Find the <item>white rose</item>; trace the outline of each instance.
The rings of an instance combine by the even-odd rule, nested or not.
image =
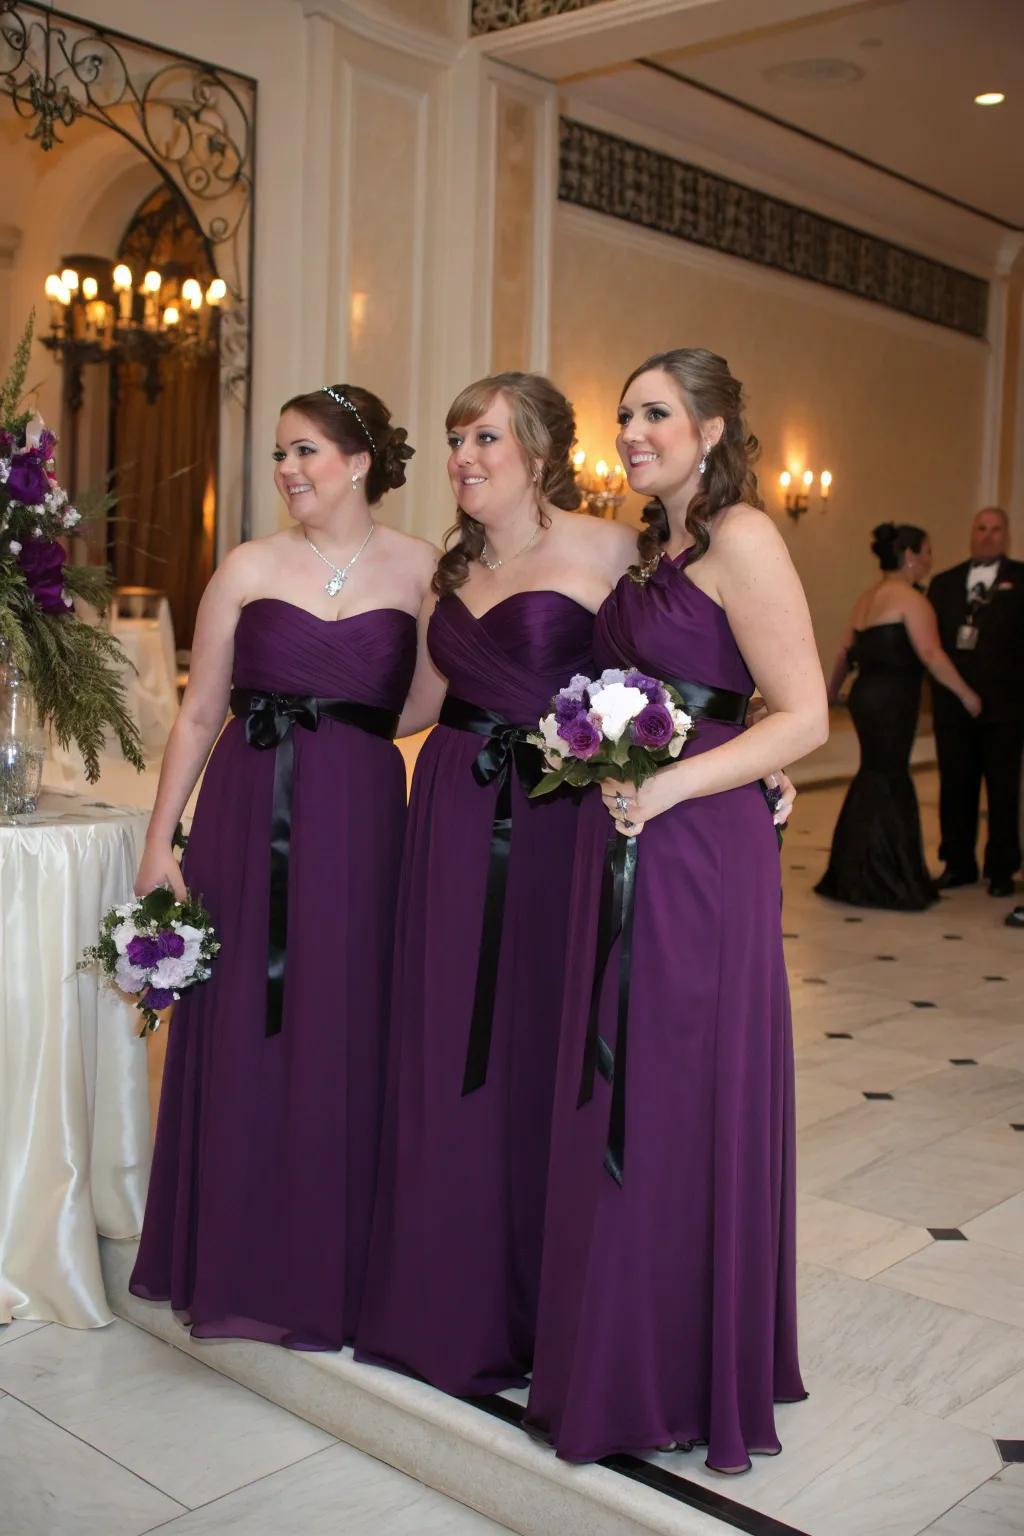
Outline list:
[[[612,683],[591,695],[592,712],[600,717],[602,733],[613,742],[618,742],[629,722],[642,712],[648,702],[646,695],[636,688],[628,687],[621,683]]]
[[[152,971],[152,984],[157,987],[173,989],[181,986],[191,979],[194,967],[194,958],[189,958],[187,954],[180,957],[163,957]]]
[[[691,717],[685,711],[675,707],[670,707],[674,728],[678,733],[687,734],[692,727],[693,722]]]
[[[125,955],[130,940],[139,935],[134,923],[129,918],[113,929],[111,936],[119,955]]]
[[[10,554],[15,556],[21,552],[22,548],[21,542],[11,539],[8,546]]]
[[[566,742],[558,733],[556,714],[552,713],[543,718],[540,723],[540,732],[543,742],[544,751],[546,755],[563,755],[566,750]]]

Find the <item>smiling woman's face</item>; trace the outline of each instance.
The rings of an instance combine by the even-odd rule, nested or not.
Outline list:
[[[275,483],[293,518],[301,523],[317,513],[323,514],[336,505],[351,487],[352,460],[309,418],[294,409],[283,412],[279,420],[273,457],[275,461]]]
[[[448,432],[449,455],[447,465],[451,486],[458,504],[468,515],[485,526],[501,519],[503,515],[515,509],[534,489],[531,468],[525,452],[512,433],[510,407],[504,395],[498,393],[479,419],[454,428]]]
[[[641,495],[664,497],[694,477],[704,446],[702,438],[690,417],[675,381],[665,370],[653,369],[640,375],[628,385],[618,408],[619,427],[616,444],[620,460],[625,468],[631,489]]]

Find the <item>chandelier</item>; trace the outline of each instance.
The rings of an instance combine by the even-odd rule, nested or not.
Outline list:
[[[217,354],[219,346],[219,319],[228,296],[225,280],[216,277],[206,286],[174,265],[164,270],[148,269],[139,281],[124,261],[113,266],[100,257],[68,257],[60,272],[49,275],[44,286],[50,313],[50,332],[40,340],[79,376],[83,364],[133,360],[143,365],[146,396],[152,403],[160,392],[160,363],[169,356],[200,358]]]

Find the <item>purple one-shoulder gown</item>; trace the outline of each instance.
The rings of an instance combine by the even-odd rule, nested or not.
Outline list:
[[[650,822],[639,836],[628,1009],[624,1173],[621,1188],[603,1167],[611,1093],[599,1075],[591,1100],[577,1109],[609,818],[597,796],[587,797],[581,814],[564,965],[569,975],[557,1077],[536,1353],[527,1420],[568,1460],[594,1460],[611,1453],[706,1441],[708,1465],[727,1471],[744,1469],[751,1451],[778,1452],[772,1403],[804,1396],[797,1356],[795,1295],[793,1066],[789,1002],[781,936],[779,856],[772,819],[757,783],[677,805]],[[624,577],[598,614],[594,650],[600,667],[636,664],[643,672],[747,694],[753,685],[723,611],[689,579],[682,562],[663,559],[646,587]],[[601,1036],[616,1049],[619,955],[613,951],[601,999]],[[737,726],[701,719],[685,753],[707,752],[737,734]]]
[[[564,945],[579,802],[566,792],[530,802],[513,773],[510,852],[488,1070],[483,1087],[461,1093],[477,972],[498,784],[480,785],[472,767],[485,741],[467,731],[438,725],[420,754],[414,775],[399,904],[390,1062],[380,1176],[364,1307],[357,1334],[357,1356],[413,1373],[454,1394],[483,1394],[524,1381],[532,1360],[551,1107],[563,977]],[[477,620],[456,593],[442,598],[431,620],[428,646],[454,697],[498,713],[514,725],[535,729],[553,694],[574,672],[590,670],[593,615],[567,596],[549,590],[511,595]]]
[[[295,726],[287,947],[282,1028],[270,1037],[265,1033],[271,809],[276,752],[247,746],[242,719],[227,725],[207,765],[185,860],[186,882],[209,908],[221,945],[210,981],[183,995],[171,1023],[145,1223],[130,1289],[139,1297],[170,1301],[199,1337],[246,1337],[306,1349],[337,1349],[353,1334],[361,1301],[379,1140],[395,905],[405,810],[405,769],[394,743],[346,723],[323,719],[315,732]],[[400,711],[410,684],[416,649],[415,620],[397,609],[378,609],[331,622],[278,599],[257,599],[243,607],[235,637],[234,684],[240,688],[340,699]]]

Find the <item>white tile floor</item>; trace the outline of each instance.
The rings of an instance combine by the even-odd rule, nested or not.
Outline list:
[[[779,1409],[783,1454],[730,1483],[705,1471],[699,1453],[652,1458],[671,1471],[814,1536],[1024,1536],[1024,1465],[1005,1463],[996,1441],[1024,1441],[1024,1129],[1024,1055],[1024,934],[1001,926],[1009,903],[992,901],[981,888],[952,893],[928,914],[854,912],[813,896],[842,791],[805,792],[783,854],[800,1100],[801,1349],[812,1401]],[[137,1536],[157,1528],[182,1536],[344,1533],[405,1536],[497,1532],[503,1528],[352,1448],[123,1321],[103,1331],[75,1333],[51,1325],[13,1324],[0,1334],[0,1536]],[[936,782],[930,773],[918,779],[934,868]],[[663,1529],[686,1530],[687,1509],[676,1504]],[[937,1239],[928,1228],[962,1233]]]

